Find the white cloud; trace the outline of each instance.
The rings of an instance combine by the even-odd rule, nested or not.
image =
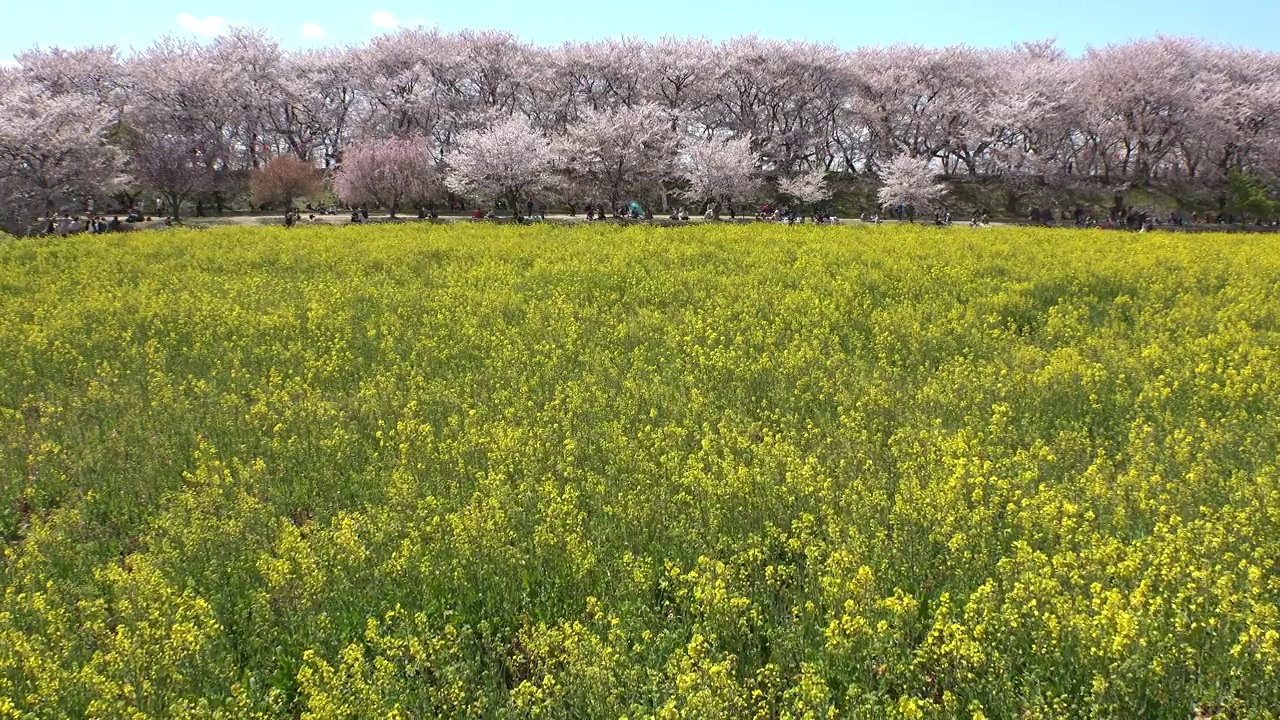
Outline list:
[[[400,25],[392,13],[381,10],[373,12],[370,18],[373,25],[383,28],[394,28]]]
[[[177,16],[177,22],[185,29],[190,32],[201,35],[216,36],[222,33],[228,29],[228,24],[221,16],[207,16],[199,19],[185,12]]]
[[[326,34],[325,30],[319,25],[315,23],[305,23],[301,29],[301,34],[304,39],[323,39]]]

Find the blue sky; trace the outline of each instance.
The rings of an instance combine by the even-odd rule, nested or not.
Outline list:
[[[289,48],[363,42],[398,25],[434,25],[445,31],[467,28],[504,29],[539,45],[626,35],[648,38],[701,35],[715,40],[754,32],[764,36],[829,41],[846,48],[902,41],[936,46],[961,43],[980,46],[1004,46],[1016,41],[1056,37],[1062,47],[1077,54],[1086,47],[1159,34],[1189,36],[1280,52],[1280,0],[930,0],[895,0],[873,3],[856,0],[663,0],[618,4],[584,0],[472,0],[426,3],[395,0],[370,0],[370,4],[318,2],[312,0],[142,0],[94,2],[90,0],[10,0],[0,24],[0,58],[5,60],[37,43],[45,47],[114,44],[123,49],[145,47],[162,34],[206,38],[229,23],[263,28]]]

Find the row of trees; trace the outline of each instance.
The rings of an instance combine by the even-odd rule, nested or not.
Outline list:
[[[346,152],[332,184],[337,195],[347,204],[387,207],[393,215],[406,204],[425,202],[446,190],[458,196],[506,206],[518,214],[525,199],[553,195],[574,202],[619,208],[630,198],[659,195],[664,203],[672,193],[693,202],[707,202],[714,209],[759,196],[764,180],[761,155],[751,147],[751,138],[682,138],[656,115],[652,105],[609,112],[593,112],[559,138],[550,138],[519,114],[495,122],[491,127],[463,132],[445,162],[434,157],[429,140],[421,138],[391,138],[360,141]],[[779,181],[777,190],[794,202],[811,205],[831,195],[820,170]],[[272,168],[287,161],[278,158],[264,167]],[[918,161],[918,167],[928,173],[925,162]]]
[[[665,199],[676,188],[705,199],[726,199],[752,191],[751,180],[797,190],[811,187],[829,172],[885,178],[897,168],[912,177],[942,175],[955,181],[995,182],[1014,199],[1037,188],[1158,184],[1178,192],[1219,191],[1236,172],[1271,181],[1280,173],[1280,55],[1164,37],[1089,50],[1081,59],[1068,56],[1051,42],[1027,43],[1006,49],[878,47],[844,51],[829,45],[745,37],[714,44],[702,39],[616,40],[541,48],[499,32],[397,31],[358,47],[289,53],[260,31],[232,29],[206,46],[168,38],[127,57],[110,47],[27,51],[0,73],[0,200],[10,220],[39,216],[91,198],[144,190],[164,193],[174,206],[197,194],[219,207],[237,195],[251,173],[272,158],[288,155],[321,169],[335,170],[363,145],[362,163],[425,154],[442,184],[461,194],[511,198],[550,185],[564,198],[615,203],[634,194]],[[426,180],[405,176],[397,186],[412,195]],[[354,174],[334,186],[354,191]],[[737,170],[747,161],[753,167],[749,179]]]

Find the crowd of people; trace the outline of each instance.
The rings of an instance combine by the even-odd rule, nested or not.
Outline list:
[[[838,218],[826,211],[816,210],[811,216],[806,216],[793,206],[777,206],[765,204],[760,206],[755,216],[757,220],[769,222],[776,222],[788,224],[803,224],[808,221],[818,224],[838,223]]]
[[[82,216],[65,214],[60,217],[50,217],[45,219],[44,226],[42,234],[64,236],[79,234],[100,234],[114,232],[120,232],[127,229],[126,223],[150,221],[150,217],[130,214],[128,221],[122,221],[118,215],[114,216],[109,220],[104,216]]]
[[[1165,215],[1153,210],[1137,209],[1133,207],[1113,207],[1103,219],[1079,205],[1070,212],[1063,210],[1056,211],[1046,208],[1032,208],[1027,219],[1033,224],[1049,227],[1061,225],[1082,228],[1104,227],[1125,229],[1138,232],[1144,232],[1160,227],[1185,227],[1189,225],[1214,224],[1234,224],[1235,218],[1228,214],[1211,215],[1195,212],[1190,215],[1171,210]]]
[[[1132,207],[1115,207],[1100,219],[1080,205],[1071,211],[1032,207],[1025,219],[1035,225],[1085,228],[1104,227],[1143,232],[1162,227],[1180,228],[1190,225],[1235,225],[1238,219],[1229,213],[1183,213],[1172,211],[1165,215]],[[134,223],[151,222],[152,218],[136,208],[128,208],[122,221],[119,214],[109,218],[97,215],[81,216],[68,213],[44,219],[43,234],[64,236],[83,233],[96,234],[129,230]],[[838,223],[838,218],[826,211],[816,211],[807,216],[793,206],[762,204],[753,215],[757,221],[799,224],[810,222],[817,224]],[[589,205],[582,208],[586,221],[615,220],[654,220],[652,212],[636,201],[607,210],[605,204]],[[912,205],[883,206],[876,213],[863,213],[858,217],[863,223],[880,224],[885,218],[915,223],[917,213]],[[545,204],[530,198],[523,207],[525,213],[514,218],[519,222],[545,221],[547,217]],[[306,221],[317,222],[318,216],[339,214],[339,208],[306,203]],[[369,208],[364,206],[351,208],[350,221],[353,225],[370,222]],[[288,228],[304,221],[304,210],[294,207],[286,211],[284,221]],[[496,209],[485,210],[476,205],[470,217],[475,220],[496,220],[500,217]],[[673,206],[668,216],[669,221],[686,222],[691,218],[686,206]],[[970,227],[986,227],[992,222],[986,211],[974,211],[969,223]],[[933,225],[952,226],[950,210],[942,209],[934,212]],[[417,218],[423,220],[440,218],[433,205],[418,207]],[[703,213],[704,220],[719,218],[716,204],[708,204]],[[728,204],[724,209],[730,220],[738,219],[733,206]],[[569,204],[569,217],[577,217],[578,207]],[[1280,217],[1272,224],[1280,225]]]

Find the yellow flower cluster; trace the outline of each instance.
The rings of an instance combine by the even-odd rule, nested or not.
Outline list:
[[[875,227],[523,228],[407,225],[300,229],[240,228],[4,242],[0,255],[0,718],[141,718],[987,718],[1276,717],[1280,701],[1280,252],[1269,237]]]

